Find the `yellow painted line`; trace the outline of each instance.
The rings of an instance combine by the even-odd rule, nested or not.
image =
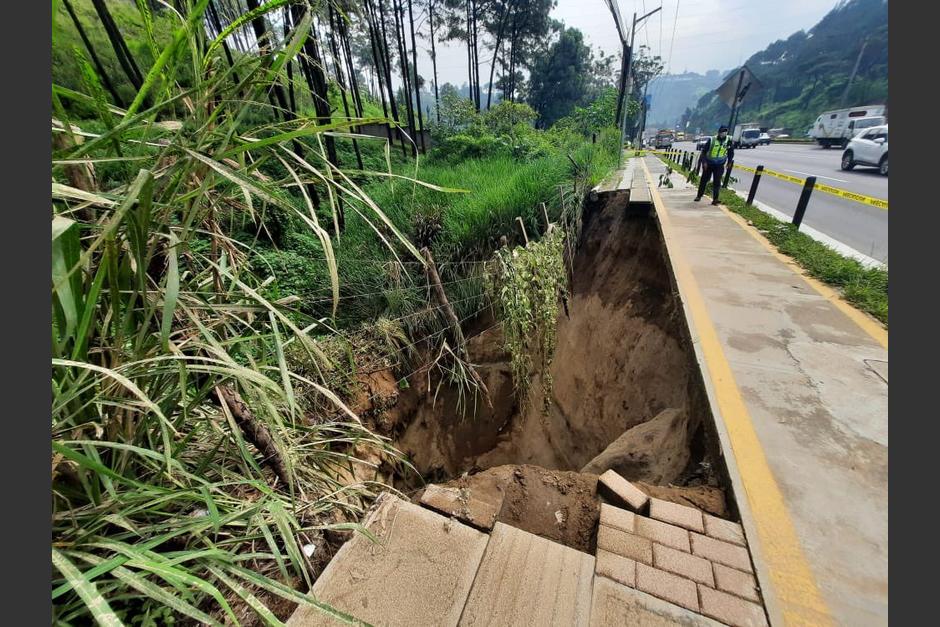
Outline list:
[[[782,494],[770,468],[746,405],[741,394],[694,276],[679,246],[668,244],[674,241],[671,222],[648,168],[643,162],[651,192],[678,283],[699,338],[700,346],[713,387],[721,419],[726,427],[759,538],[760,549],[770,575],[776,597],[787,625],[832,625],[833,621],[807,561]]]
[[[884,348],[888,349],[888,331],[878,320],[859,310],[843,299],[839,292],[810,276],[791,258],[779,252],[773,244],[768,240],[756,229],[748,224],[746,219],[721,205],[720,208],[775,257],[786,265],[803,279],[809,286],[837,308],[848,317],[868,335]]]

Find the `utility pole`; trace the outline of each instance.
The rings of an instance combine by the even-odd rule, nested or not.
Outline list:
[[[863,53],[868,43],[869,39],[866,37],[863,42],[847,85],[842,95],[840,107],[845,107],[851,86],[857,73]]]
[[[630,76],[632,67],[633,47],[637,25],[660,10],[661,6],[638,18],[634,12],[630,38],[628,42],[624,29],[616,0],[607,0],[607,4],[612,14],[622,47],[622,53],[621,74],[619,82],[618,99],[615,121],[621,130],[621,148],[623,145],[626,132],[626,106],[630,91]]]
[[[662,7],[661,6],[647,13],[639,18],[636,17],[636,13],[634,13],[633,22],[631,32],[630,44],[627,57],[626,72],[626,88],[625,99],[632,91],[632,78],[633,52],[635,41],[636,29],[637,25],[656,13],[660,11]],[[623,140],[623,130],[625,130],[626,110],[626,105],[623,111],[624,122],[622,126],[622,135],[621,139]]]

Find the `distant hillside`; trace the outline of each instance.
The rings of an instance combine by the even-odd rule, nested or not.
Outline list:
[[[647,128],[670,128],[678,124],[684,112],[695,104],[701,97],[719,86],[725,73],[716,70],[712,70],[703,75],[692,72],[687,72],[679,74],[669,74],[656,78],[651,81],[648,93],[651,97],[651,105],[648,115]]]
[[[783,40],[777,41],[748,59],[746,63],[763,85],[763,90],[745,98],[738,121],[758,121],[762,126],[787,128],[800,137],[821,112],[829,109],[868,104],[888,104],[888,0],[842,0],[819,23],[807,32],[800,31]],[[681,122],[690,121],[689,128],[707,130],[728,120],[730,109],[712,92],[700,98],[697,104],[682,116]],[[844,102],[842,97],[857,61],[858,69]]]

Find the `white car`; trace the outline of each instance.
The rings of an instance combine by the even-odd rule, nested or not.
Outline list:
[[[881,175],[888,176],[888,125],[872,127],[859,133],[849,141],[848,145],[842,156],[841,166],[842,170],[851,170],[857,165],[877,167]]]

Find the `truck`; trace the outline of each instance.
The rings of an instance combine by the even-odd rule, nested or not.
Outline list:
[[[809,132],[809,136],[815,140],[820,146],[827,149],[833,146],[845,148],[850,140],[862,129],[887,123],[885,105],[866,105],[866,106],[846,108],[824,112],[817,118]]]
[[[654,144],[655,149],[670,149],[675,139],[675,134],[672,130],[666,129],[661,129],[656,133]]]
[[[759,123],[742,123],[735,125],[731,136],[732,144],[735,148],[754,148],[759,144],[761,132]]]

